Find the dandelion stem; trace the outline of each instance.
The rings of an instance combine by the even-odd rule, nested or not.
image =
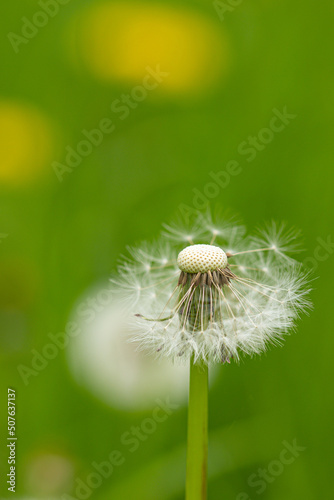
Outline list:
[[[207,461],[208,439],[208,366],[203,363],[195,363],[192,356],[190,363],[190,378],[189,397],[188,420],[187,470],[186,475],[186,500],[206,500],[207,496]]]

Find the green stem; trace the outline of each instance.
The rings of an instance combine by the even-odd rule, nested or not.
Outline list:
[[[186,500],[206,500],[207,496],[207,463],[208,441],[208,366],[204,364],[194,364],[193,357],[190,362],[190,378],[189,397],[188,420],[187,470],[186,473]]]

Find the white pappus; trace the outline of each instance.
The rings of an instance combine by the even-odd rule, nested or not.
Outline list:
[[[307,286],[308,278],[301,265],[288,255],[298,250],[298,232],[273,224],[262,231],[258,231],[256,236],[247,235],[243,226],[230,222],[213,222],[211,216],[200,215],[190,229],[174,225],[166,226],[158,241],[151,244],[145,243],[135,248],[130,248],[131,258],[125,258],[118,268],[118,276],[113,280],[118,297],[122,297],[131,310],[137,312],[133,317],[133,341],[138,342],[140,348],[174,359],[186,360],[193,356],[194,361],[213,362],[229,362],[233,358],[237,360],[241,353],[256,354],[264,351],[269,343],[280,343],[285,334],[294,328],[296,319],[311,306],[307,296],[310,290]]]

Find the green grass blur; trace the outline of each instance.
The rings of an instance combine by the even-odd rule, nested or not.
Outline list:
[[[333,246],[325,247],[322,242],[333,241],[333,164],[332,129],[334,68],[329,63],[332,51],[329,36],[333,23],[333,3],[261,0],[242,2],[219,16],[211,2],[201,1],[162,2],[162,33],[175,33],[176,39],[155,44],[155,2],[146,3],[145,12],[154,12],[140,32],[146,42],[128,54],[127,47],[118,48],[122,36],[110,42],[120,59],[117,68],[102,76],[93,64],[96,57],[103,66],[111,32],[99,31],[98,20],[79,24],[84,11],[101,4],[95,1],[64,3],[37,33],[24,41],[8,37],[9,32],[20,35],[25,17],[30,21],[41,8],[34,0],[7,3],[0,21],[3,75],[0,96],[0,239],[0,451],[1,469],[7,474],[6,423],[7,386],[17,390],[17,497],[60,498],[63,492],[75,497],[74,478],[85,479],[92,470],[91,462],[103,462],[114,449],[124,452],[125,462],[88,497],[94,499],[179,500],[183,498],[187,407],[177,411],[131,454],[120,442],[121,434],[151,415],[151,410],[127,412],[111,408],[73,380],[64,350],[25,386],[16,368],[20,364],[30,365],[32,348],[41,351],[51,333],[62,332],[78,299],[92,284],[106,283],[127,245],[156,237],[163,224],[185,207],[198,208],[205,194],[213,207],[219,206],[239,215],[250,229],[267,220],[283,221],[302,230],[305,251],[299,256],[314,267],[313,313],[301,319],[297,334],[288,337],[283,348],[272,348],[265,355],[220,368],[210,391],[210,465],[209,500],[266,500],[331,498],[333,400],[332,395],[334,336],[332,322]],[[145,50],[150,51],[149,64],[154,60],[172,74],[133,109],[123,121],[109,106],[142,82],[145,73]],[[66,146],[74,148],[84,139],[82,131],[95,129],[102,119],[111,119],[116,130],[104,135],[103,141],[59,182],[52,164],[65,162]],[[253,155],[240,145],[270,125],[275,110],[285,110],[296,117]],[[285,441],[306,447],[294,461],[260,487],[253,476],[279,458]],[[212,187],[212,172],[225,171],[229,161],[237,160],[243,170],[224,187]],[[43,465],[43,453],[61,456],[71,465],[69,475]],[[14,106],[39,113],[39,123],[27,114],[25,128]],[[138,0],[122,14],[127,24],[135,23],[131,9],[143,7]],[[177,40],[184,27],[189,39],[197,42],[190,51],[186,41]],[[1,497],[10,498],[1,473]],[[94,25],[100,34],[97,40],[87,34]],[[182,12],[177,24],[172,17],[173,10]],[[52,486],[53,473],[63,481]],[[198,42],[197,35],[209,37],[213,40]],[[42,490],[45,482],[52,484],[49,490]]]

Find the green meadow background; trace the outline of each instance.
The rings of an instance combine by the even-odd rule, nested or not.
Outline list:
[[[272,348],[264,355],[218,368],[210,389],[210,447],[208,496],[210,500],[264,500],[332,498],[333,349],[333,238],[333,86],[332,45],[333,7],[332,2],[252,0],[236,2],[177,1],[151,2],[108,2],[72,0],[60,3],[25,0],[6,3],[1,15],[0,164],[0,380],[0,498],[58,499],[77,498],[76,486],[93,472],[92,462],[105,462],[113,450],[118,450],[125,460],[80,498],[102,499],[177,500],[184,498],[186,403],[182,404],[132,451],[120,441],[122,434],[152,416],[154,400],[149,408],[126,410],[106,402],[74,377],[66,350],[62,348],[43,370],[30,374],[26,385],[17,366],[31,367],[33,352],[40,352],[49,340],[48,333],[63,332],[80,297],[98,283],[106,285],[127,245],[156,238],[164,221],[209,205],[238,214],[250,230],[265,221],[283,221],[302,230],[304,251],[299,257],[313,271],[312,313],[300,320],[297,333],[287,338],[284,347]],[[15,494],[7,491],[7,387],[16,389],[17,480]],[[69,150],[77,150],[87,131],[97,129],[103,119],[108,130],[98,145],[85,146],[75,168],[65,161]],[[170,74],[166,77],[146,78],[154,89],[134,90],[148,74],[147,67]],[[289,465],[280,462],[286,443],[299,445]],[[279,131],[273,118],[279,113],[289,114]]]

